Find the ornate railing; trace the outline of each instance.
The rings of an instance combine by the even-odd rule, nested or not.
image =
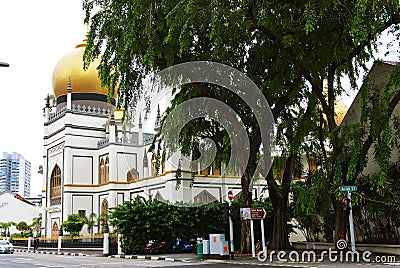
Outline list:
[[[50,206],[60,205],[61,203],[61,197],[53,197],[55,198],[51,198],[50,201]]]

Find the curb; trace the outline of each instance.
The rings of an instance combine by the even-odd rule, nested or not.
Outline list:
[[[153,256],[131,255],[127,255],[121,254],[123,255],[112,255],[107,257],[109,258],[113,258],[134,259],[153,260],[155,261],[160,260],[174,262],[191,262],[191,261],[172,258],[171,257]],[[46,251],[37,251],[21,249],[15,249],[15,252],[35,253],[39,254],[58,255],[79,256],[92,256],[90,255],[81,253],[67,252]]]
[[[134,255],[111,255],[113,256],[109,256],[109,258],[116,258],[133,259],[138,259],[155,260],[161,260],[174,262],[175,261],[184,261],[182,260],[176,259],[168,257],[149,256]]]
[[[13,251],[18,252],[35,253],[43,254],[56,255],[61,255],[78,256],[89,256],[89,255],[81,253],[62,252],[39,251],[27,250],[16,249]]]

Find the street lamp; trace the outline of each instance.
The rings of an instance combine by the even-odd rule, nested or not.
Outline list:
[[[9,67],[9,64],[5,62],[0,62],[0,67]]]

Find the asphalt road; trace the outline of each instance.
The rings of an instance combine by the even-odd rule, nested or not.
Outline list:
[[[289,264],[281,263],[261,263],[254,260],[248,263],[239,260],[231,261],[206,260],[201,262],[195,261],[191,262],[155,260],[133,259],[124,259],[89,256],[79,256],[57,255],[42,254],[21,252],[17,252],[13,254],[0,254],[0,268],[93,268],[97,267],[101,268],[136,267],[148,268],[153,267],[207,267],[226,268],[231,267],[235,268],[244,267],[258,267],[262,266],[267,267],[294,267],[299,268],[322,267],[365,267],[365,263],[310,263],[306,264],[300,263],[293,263]],[[390,265],[380,264],[369,264],[368,267],[380,267],[385,268],[396,267],[400,267],[400,263]]]

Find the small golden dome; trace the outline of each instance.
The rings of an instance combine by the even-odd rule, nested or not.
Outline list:
[[[348,109],[347,106],[343,103],[339,101],[335,103],[335,112],[336,112],[335,116],[335,120],[337,124],[337,125],[341,125],[342,122],[346,114]]]
[[[83,68],[83,55],[86,45],[86,38],[81,44],[77,45],[73,51],[67,54],[59,60],[54,69],[52,79],[54,94],[56,98],[67,94],[68,78],[71,78],[72,93],[93,93],[105,95],[108,95],[108,89],[104,87],[100,87],[101,82],[98,76],[97,66],[98,66],[101,60],[97,59],[91,63],[86,71]],[[116,98],[116,92],[113,97]]]

